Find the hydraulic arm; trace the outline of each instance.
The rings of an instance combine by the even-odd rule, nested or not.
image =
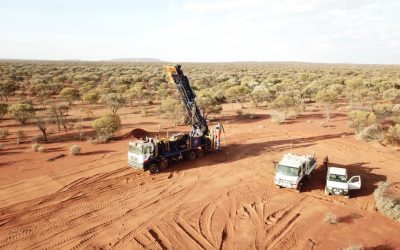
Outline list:
[[[191,87],[188,79],[183,73],[181,69],[181,65],[177,65],[175,66],[165,66],[165,69],[169,78],[169,80],[175,84],[184,103],[187,112],[191,120],[192,126],[191,136],[198,137],[209,134],[209,130],[206,119],[204,117],[201,113],[196,103],[195,99],[196,97]]]

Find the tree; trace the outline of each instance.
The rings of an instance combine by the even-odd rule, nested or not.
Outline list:
[[[121,127],[121,121],[118,115],[114,114],[107,114],[102,117],[93,121],[92,126],[96,131],[97,137],[102,139],[107,140],[111,138],[114,132],[118,131]]]
[[[270,101],[273,97],[273,93],[265,87],[263,86],[258,86],[253,89],[254,90],[250,93],[250,97],[253,104],[258,108],[260,108],[263,104],[264,103]]]
[[[69,105],[71,105],[73,101],[78,100],[79,100],[80,96],[79,91],[80,90],[76,89],[70,87],[66,87],[62,89],[60,93],[60,96],[67,101],[68,101]]]
[[[35,112],[35,110],[31,103],[17,103],[15,104],[13,104],[10,106],[8,111],[12,114],[15,120],[21,124],[26,124],[27,121],[34,116]]]
[[[83,95],[83,100],[91,104],[96,104],[98,102],[99,98],[99,94],[96,90],[92,90]]]
[[[0,103],[0,119],[1,121],[3,117],[7,114],[8,110],[8,105],[4,103]]]
[[[48,142],[48,132],[47,130],[50,123],[50,121],[46,113],[38,113],[40,114],[36,114],[35,119],[35,123],[37,127],[38,127],[41,132],[46,143]]]
[[[101,98],[101,100],[106,106],[110,108],[113,114],[116,114],[118,110],[119,109],[125,105],[126,101],[126,100],[122,94],[111,93],[109,94],[103,95]]]
[[[56,122],[59,131],[61,131],[61,126],[64,130],[66,134],[67,132],[68,127],[67,124],[67,118],[69,110],[69,107],[70,106],[61,104],[61,105],[52,104],[50,107],[50,114],[55,122]]]
[[[271,104],[271,108],[283,111],[284,113],[284,119],[286,120],[289,110],[295,106],[296,106],[297,102],[297,101],[292,95],[288,94],[282,94],[276,98]]]
[[[183,117],[184,113],[184,109],[182,101],[169,97],[165,98],[161,103],[160,111],[163,117],[164,117],[172,122],[175,128],[178,124],[180,119]]]
[[[330,118],[330,113],[332,104],[336,101],[338,97],[339,97],[337,92],[333,89],[324,89],[326,90],[321,90],[317,93],[315,99],[316,97],[317,102],[318,102],[324,105],[326,112],[326,121],[329,122]]]
[[[221,105],[216,99],[213,95],[212,91],[208,89],[203,89],[205,90],[200,91],[196,99],[196,101],[205,118],[207,119],[208,115],[212,113],[217,114],[221,113],[222,109]]]
[[[8,97],[12,95],[17,90],[17,86],[15,84],[8,82],[3,82],[5,83],[0,83],[0,95],[3,99],[4,96],[7,102],[8,101]]]
[[[140,82],[141,83],[137,83],[127,91],[127,95],[130,100],[130,106],[132,109],[133,105],[133,100],[137,100],[139,103],[139,109],[142,105],[142,103],[149,95],[149,93],[144,86],[144,84]]]
[[[241,85],[237,85],[229,88],[225,91],[225,95],[228,100],[230,100],[230,102],[236,102],[240,104],[241,108],[243,108],[243,104],[242,103],[246,100],[248,95],[250,91],[250,89],[246,86]]]

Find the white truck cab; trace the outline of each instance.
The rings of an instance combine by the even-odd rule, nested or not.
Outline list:
[[[349,179],[348,180],[347,173],[347,169],[343,168],[335,167],[328,167],[327,175],[326,180],[325,195],[335,194],[336,195],[343,195],[347,197],[349,197],[349,190],[353,190],[362,188],[361,187],[361,177],[359,176],[354,176]]]
[[[303,183],[304,177],[308,176],[309,177],[317,165],[317,163],[314,155],[298,155],[287,153],[282,157],[281,161],[277,164],[274,182],[278,187],[294,188],[300,191],[301,187]]]

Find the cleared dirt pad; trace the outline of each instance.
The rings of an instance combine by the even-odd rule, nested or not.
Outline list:
[[[45,145],[50,152],[42,154],[30,151],[29,144],[9,146],[8,153],[0,156],[0,247],[8,249],[21,248],[37,249],[72,248],[138,249],[142,248],[157,249],[233,249],[337,249],[359,244],[369,248],[393,249],[400,248],[400,223],[390,220],[374,210],[373,192],[379,181],[389,180],[393,182],[400,182],[399,164],[400,158],[398,149],[355,140],[344,116],[338,115],[328,124],[329,128],[322,128],[318,125],[321,119],[311,116],[281,125],[272,124],[270,119],[234,120],[231,105],[226,105],[223,113],[228,144],[224,152],[218,155],[209,154],[193,162],[184,161],[174,164],[166,171],[154,176],[127,167],[127,138],[106,144],[94,145],[84,142],[80,142],[83,154],[79,156],[68,156],[68,149],[71,143],[63,142]],[[329,160],[348,168],[350,175],[361,174],[363,181],[363,189],[353,193],[350,199],[334,196],[325,196],[323,190],[326,170],[319,168],[300,194],[290,190],[277,188],[273,185],[274,165],[288,150],[297,153],[316,153],[321,164],[324,155],[329,155]],[[143,122],[149,122],[146,131],[157,131],[160,120],[148,116],[145,121],[137,115],[130,115],[122,118],[124,124],[130,124],[125,133],[137,128],[144,129]],[[329,211],[338,217],[338,224],[323,223],[324,217]],[[62,153],[67,156],[50,162],[46,159]],[[186,131],[188,127],[180,127],[173,130]]]

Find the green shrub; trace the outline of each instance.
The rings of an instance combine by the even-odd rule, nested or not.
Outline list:
[[[118,131],[121,127],[121,121],[118,115],[114,114],[107,114],[102,117],[93,121],[92,126],[96,131],[97,137],[98,139],[102,139],[109,140],[112,136],[114,132]]]
[[[35,111],[35,110],[32,104],[28,103],[15,103],[17,104],[13,104],[10,106],[8,111],[12,114],[15,120],[21,124],[26,124],[26,123],[29,119],[34,117]]]

